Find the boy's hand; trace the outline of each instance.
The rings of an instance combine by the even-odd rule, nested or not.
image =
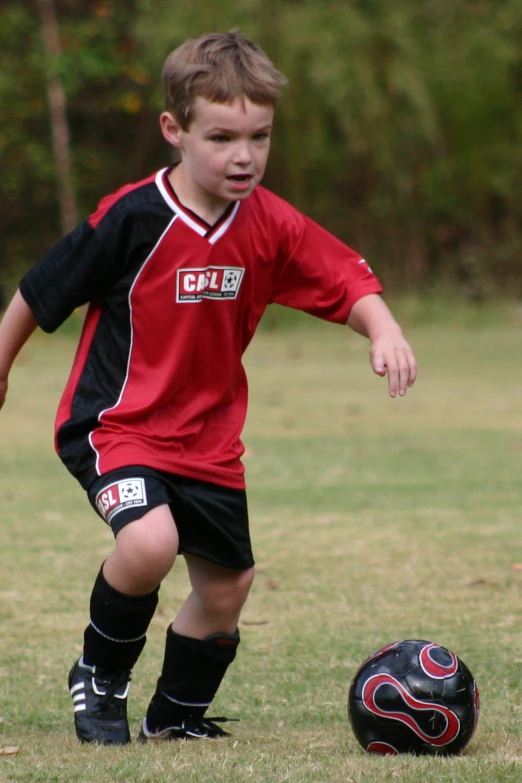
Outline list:
[[[7,393],[8,384],[7,379],[0,379],[0,409],[1,409],[5,401]]]
[[[370,360],[373,371],[380,376],[388,375],[388,386],[390,397],[403,396],[406,392],[407,388],[412,386],[417,376],[417,366],[413,352],[387,306],[378,294],[370,294],[363,297],[353,305],[348,321],[348,325],[357,332],[369,338],[371,343]]]
[[[417,366],[413,352],[411,348],[400,331],[384,334],[372,340],[370,352],[370,361],[373,371],[383,377],[388,374],[388,388],[390,397],[394,398],[397,394],[404,396],[408,388],[414,384],[417,374]]]
[[[0,409],[5,402],[8,386],[8,379],[12,365],[20,350],[37,326],[37,321],[18,289],[11,301],[0,322]]]

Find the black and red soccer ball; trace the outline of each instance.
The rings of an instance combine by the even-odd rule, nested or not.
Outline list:
[[[390,644],[374,653],[360,665],[351,684],[348,699],[348,715],[355,736],[365,750],[371,753],[398,755],[402,753],[440,755],[458,755],[470,740],[476,728],[479,711],[479,692],[474,678],[467,666],[451,651],[432,642],[420,640],[404,640]]]

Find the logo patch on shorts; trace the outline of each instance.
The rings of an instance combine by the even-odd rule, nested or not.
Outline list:
[[[102,489],[97,493],[95,501],[98,511],[108,524],[116,514],[129,507],[136,506],[143,506],[147,505],[147,497],[146,493],[145,482],[143,478],[132,478],[116,482]]]

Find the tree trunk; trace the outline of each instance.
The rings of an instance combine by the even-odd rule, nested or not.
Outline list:
[[[61,51],[56,11],[53,0],[38,0],[41,12],[42,26],[42,35],[47,57],[47,69],[46,84],[53,144],[53,150],[58,188],[62,231],[65,235],[74,228],[78,222],[76,202],[72,181],[72,172],[70,152],[70,135],[66,112],[66,99],[64,90],[57,71],[57,62]]]

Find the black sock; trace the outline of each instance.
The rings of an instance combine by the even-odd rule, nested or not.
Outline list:
[[[121,593],[108,584],[101,569],[94,584],[90,602],[91,621],[84,634],[84,648],[83,659],[86,664],[111,672],[132,669],[142,651],[146,641],[146,632],[157,606],[159,588],[149,594],[142,596],[129,596]]]
[[[235,657],[240,638],[238,629],[234,634],[216,633],[201,640],[183,636],[176,633],[169,627],[167,634],[163,667],[156,689],[147,713],[147,726],[151,733],[178,724],[189,716],[202,717],[215,696],[228,667]]]

